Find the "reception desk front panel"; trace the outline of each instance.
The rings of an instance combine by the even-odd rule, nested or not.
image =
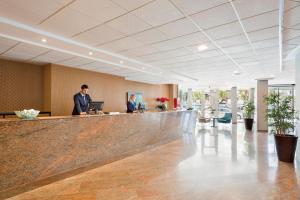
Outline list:
[[[0,170],[1,174],[0,185],[0,193],[28,184],[43,180],[88,166],[97,164],[97,166],[111,162],[125,157],[174,140],[182,136],[183,133],[194,132],[197,116],[195,111],[173,111],[171,112],[152,112],[140,114],[127,114],[96,116],[72,117],[48,117],[27,121],[14,119],[0,121]]]

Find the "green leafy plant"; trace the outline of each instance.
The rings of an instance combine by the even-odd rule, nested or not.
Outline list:
[[[239,90],[238,100],[239,99],[240,99],[244,102],[249,101],[249,94],[248,90]]]
[[[248,119],[253,118],[254,113],[255,109],[255,106],[253,101],[246,101],[244,104],[244,110],[243,108],[244,114],[244,118]]]
[[[199,91],[193,91],[192,93],[193,101],[199,101],[205,96]]]
[[[162,111],[166,111],[167,110],[167,106],[164,104],[159,104],[161,105],[157,105],[156,108]]]
[[[278,134],[288,134],[289,131],[294,129],[294,121],[296,118],[296,112],[293,106],[293,102],[294,100],[292,96],[280,96],[280,94],[275,92],[271,92],[265,99],[268,105],[267,114],[268,115],[266,115],[269,120],[269,126],[274,127],[275,130],[272,130],[273,133]]]
[[[220,90],[218,94],[220,102],[221,101],[227,101],[228,98],[229,100],[229,95],[230,97],[229,92],[229,91],[224,90]]]

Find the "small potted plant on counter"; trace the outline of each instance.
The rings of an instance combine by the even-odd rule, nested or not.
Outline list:
[[[165,97],[160,97],[162,98],[157,98],[156,101],[160,103],[155,107],[159,110],[162,111],[166,111],[168,109],[167,104],[167,103],[169,100],[169,99]]]
[[[254,119],[253,121],[254,116],[255,106],[253,101],[246,101],[244,105],[243,112],[244,110],[244,118],[245,128],[248,130],[252,130],[253,124]]]
[[[268,105],[267,116],[269,120],[269,126],[273,127],[272,133],[274,133],[276,148],[279,161],[288,162],[293,162],[294,160],[298,137],[294,133],[295,126],[294,122],[296,118],[296,112],[293,106],[293,102],[294,100],[292,96],[281,96],[279,93],[273,92],[266,97],[266,101]]]

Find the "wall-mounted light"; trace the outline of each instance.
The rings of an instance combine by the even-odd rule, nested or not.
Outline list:
[[[43,43],[47,43],[47,39],[46,38],[42,38],[41,40]]]
[[[88,54],[91,56],[93,55],[93,52],[90,51]]]

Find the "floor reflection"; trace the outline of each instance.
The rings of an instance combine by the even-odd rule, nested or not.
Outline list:
[[[182,139],[173,142],[159,147],[98,168],[14,197],[13,200],[24,199],[85,199],[136,200],[200,200],[204,199],[223,200],[253,200],[278,199],[289,200],[300,199],[300,189],[299,184],[300,176],[298,163],[290,164],[278,162],[275,150],[273,136],[265,133],[258,133],[254,131],[246,131],[242,122],[234,125],[228,124],[218,124],[218,128],[213,128],[208,124],[199,126],[194,133],[184,134]]]

